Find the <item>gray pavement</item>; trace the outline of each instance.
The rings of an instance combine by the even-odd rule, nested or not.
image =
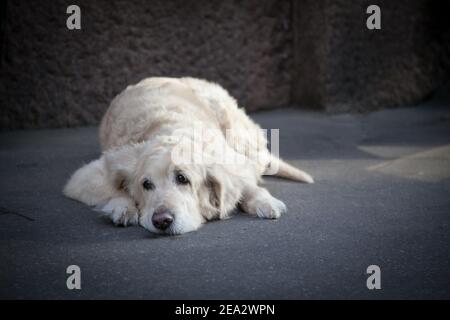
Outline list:
[[[366,115],[327,115],[288,109],[252,114],[253,118],[267,128],[280,128],[281,153],[287,160],[312,174],[317,184],[308,185],[272,178],[265,179],[267,188],[286,203],[289,211],[277,221],[261,220],[237,213],[232,219],[209,223],[196,232],[174,237],[156,237],[140,227],[115,227],[84,205],[64,197],[60,190],[72,172],[82,164],[98,157],[99,151],[96,128],[3,132],[0,136],[0,298],[57,298],[246,299],[450,298],[450,104],[442,100],[434,100],[417,107],[381,111]],[[73,264],[81,266],[82,289],[70,291],[66,287],[66,267]],[[367,290],[366,285],[366,268],[373,264],[381,267],[382,290]]]

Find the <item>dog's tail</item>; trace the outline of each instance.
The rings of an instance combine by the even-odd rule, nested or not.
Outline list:
[[[292,166],[281,159],[271,155],[270,165],[265,174],[272,175],[284,178],[295,181],[303,182],[308,183],[314,183],[312,176],[305,172]]]

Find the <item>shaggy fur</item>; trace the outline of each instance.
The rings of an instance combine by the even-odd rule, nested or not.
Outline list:
[[[100,139],[103,156],[77,170],[70,179],[64,189],[65,195],[105,212],[115,224],[128,225],[139,224],[154,233],[179,234],[195,230],[208,220],[227,218],[238,204],[246,213],[264,218],[278,218],[286,209],[284,203],[275,198],[265,189],[257,185],[264,173],[270,171],[277,175],[299,181],[314,182],[309,175],[292,167],[269,153],[266,139],[258,126],[237,105],[236,101],[221,87],[203,80],[188,78],[148,78],[126,89],[113,100],[100,125]],[[170,226],[163,231],[155,227],[152,217],[161,210],[169,211],[174,219]],[[225,161],[229,155],[233,161]]]

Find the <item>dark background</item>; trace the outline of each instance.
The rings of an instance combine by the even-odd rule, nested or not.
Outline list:
[[[66,0],[48,1],[15,0],[1,2],[0,129],[82,126],[97,124],[112,98],[128,85],[150,76],[194,76],[218,82],[230,91],[246,109],[251,111],[289,106],[335,112],[359,112],[420,102],[443,85],[448,89],[450,48],[449,1],[414,0],[402,1],[351,1],[279,0],[224,1],[220,0],[146,1],[70,1]],[[366,9],[371,3],[381,6],[381,30],[367,30],[366,25]],[[66,29],[66,8],[74,3],[81,7],[81,30]]]

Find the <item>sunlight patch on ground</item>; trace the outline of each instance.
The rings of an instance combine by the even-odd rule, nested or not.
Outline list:
[[[443,146],[426,149],[422,151],[407,155],[391,160],[386,161],[367,167],[367,170],[412,179],[428,182],[438,182],[445,179],[450,178],[450,145],[445,145]],[[379,150],[383,149],[380,145]]]

